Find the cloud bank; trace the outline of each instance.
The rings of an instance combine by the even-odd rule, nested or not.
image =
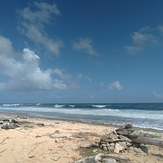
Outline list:
[[[72,76],[63,72],[62,70],[58,69],[53,69],[41,70],[39,63],[40,59],[40,57],[33,51],[27,48],[24,48],[22,54],[21,58],[17,59],[15,57],[12,53],[16,54],[13,49],[12,47],[12,43],[9,39],[4,37],[0,35],[0,75],[2,75],[6,76],[6,81],[0,81],[0,91],[25,91],[46,90],[50,90],[54,88],[61,89],[59,90],[64,90],[68,88],[68,84],[71,89],[73,84],[74,88],[75,83],[72,82]],[[58,78],[53,79],[52,76],[54,74],[58,76]]]

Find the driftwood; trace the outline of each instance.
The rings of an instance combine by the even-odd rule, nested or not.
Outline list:
[[[141,137],[137,136],[139,137],[134,138],[130,138],[133,142],[145,144],[159,146],[159,147],[163,147],[163,139],[159,138],[155,138]]]
[[[145,131],[141,130],[136,130],[131,126],[133,125],[129,125],[129,124],[125,126],[116,130],[116,132],[117,134],[125,136],[131,140],[132,140],[132,142],[141,144],[145,144],[158,146],[163,148],[163,139],[162,137],[158,138],[156,133],[152,132]]]

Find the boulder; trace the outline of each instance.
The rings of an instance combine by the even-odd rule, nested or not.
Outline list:
[[[123,147],[123,146],[118,143],[117,142],[114,149],[114,153],[118,153],[126,148]]]

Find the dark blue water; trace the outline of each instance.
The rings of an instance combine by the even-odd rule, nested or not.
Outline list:
[[[156,129],[163,130],[163,103],[116,103],[90,104],[92,103],[72,104],[53,104],[55,103],[47,104],[43,104],[37,103],[39,104],[0,104],[0,112],[20,113],[39,117],[57,118],[62,119],[76,120],[94,122],[105,123],[118,124],[123,125],[127,123],[131,123],[135,126],[140,127],[151,128]]]

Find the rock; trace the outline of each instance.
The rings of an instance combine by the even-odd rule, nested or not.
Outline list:
[[[103,136],[102,137],[100,141],[100,143],[105,144],[103,143],[113,142],[118,138],[114,133],[110,133],[108,134],[107,134]]]
[[[149,149],[150,151],[150,146],[144,145],[140,145],[140,148],[143,152],[148,153]]]
[[[132,129],[118,129],[116,130],[117,134],[121,135],[126,136],[130,135],[134,130]]]
[[[125,136],[121,135],[119,135],[118,138],[124,141],[128,142],[132,142],[133,141]]]
[[[110,143],[110,146],[114,147],[115,145],[115,143]]]
[[[7,129],[5,130],[10,129],[14,129],[18,127],[18,126],[13,123],[8,123],[10,122],[5,121],[2,126],[1,128],[3,129]]]
[[[95,161],[94,156],[89,156],[91,157],[87,157],[77,161],[76,163],[101,163],[99,161]]]
[[[117,142],[114,149],[114,153],[118,153],[123,150],[124,150],[124,147],[118,143]]]
[[[136,130],[132,132],[128,135],[129,137],[130,138],[135,138],[141,136],[145,136],[145,134],[140,130]]]
[[[128,149],[127,148],[126,142],[121,142],[117,143],[120,144],[124,149]]]
[[[133,151],[134,148],[132,146],[128,148],[128,150]]]
[[[132,124],[126,124],[124,127],[124,129],[131,129],[132,128]]]
[[[53,155],[52,160],[57,161],[61,158],[58,156],[54,156]]]
[[[98,161],[101,162],[102,161],[102,157],[103,155],[104,154],[100,153],[96,155],[94,159],[97,163]]]
[[[103,146],[102,150],[103,149],[105,151],[109,150],[108,149],[107,146]]]
[[[54,133],[59,134],[60,134],[60,131],[59,130],[55,130]]]
[[[118,162],[114,159],[110,158],[106,159],[106,158],[102,160],[102,163],[116,163]]]
[[[127,155],[112,154],[109,154],[102,156],[102,161],[105,157],[105,159],[111,158],[114,159],[119,163],[126,163],[130,161],[129,157],[125,156]]]
[[[138,153],[142,153],[143,151],[139,148],[134,147],[133,150],[134,152]]]
[[[108,149],[109,152],[114,152],[114,147],[113,146],[109,146]]]
[[[46,126],[42,123],[37,123],[35,124],[41,127]]]

